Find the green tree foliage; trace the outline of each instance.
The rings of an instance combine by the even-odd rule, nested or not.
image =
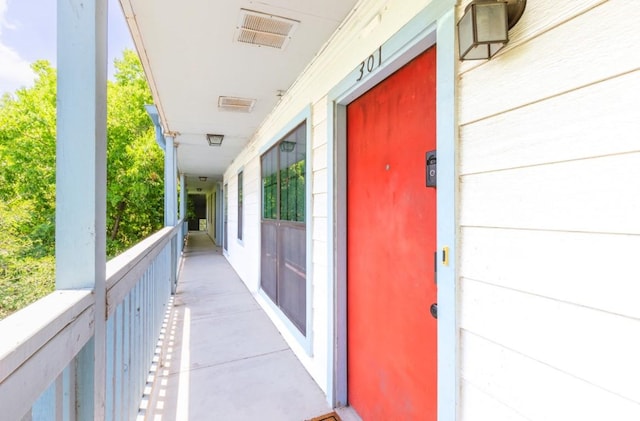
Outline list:
[[[45,61],[38,61],[32,65],[37,77],[33,87],[20,89],[12,95],[6,95],[0,99],[0,318],[49,293],[54,287],[56,90],[56,71]],[[108,147],[107,180],[107,247],[110,258],[163,226],[163,151],[156,145],[152,123],[143,106],[152,100],[138,57],[131,51],[125,51],[121,59],[115,61],[116,71],[115,80],[108,82],[107,127]]]
[[[146,82],[140,62],[136,54],[131,51],[124,51],[122,59],[115,61],[116,72],[114,81],[109,81],[108,92],[108,158],[107,177],[108,181],[107,210],[107,249],[110,256],[117,254],[162,227],[164,199],[163,192],[163,153],[156,143],[153,126],[144,106],[152,102],[151,94]]]
[[[54,259],[52,255],[42,256],[39,249],[36,253],[29,235],[32,217],[36,212],[32,201],[20,199],[15,199],[8,202],[0,201],[0,319],[12,312],[34,301],[50,292],[53,288],[54,266]]]
[[[0,201],[20,205],[21,201],[29,201],[35,210],[21,229],[20,235],[26,235],[30,242],[33,257],[50,255],[54,252],[55,192],[55,152],[56,114],[56,71],[45,61],[37,61],[32,67],[38,77],[32,88],[18,90],[14,97],[8,96],[3,97],[0,103]]]

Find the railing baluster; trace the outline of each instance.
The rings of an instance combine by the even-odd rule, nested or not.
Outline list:
[[[56,382],[54,381],[35,403],[32,408],[30,416],[26,415],[30,419],[46,421],[50,420],[54,421],[56,412]]]
[[[61,420],[69,420],[74,421],[76,418],[76,396],[75,391],[76,367],[75,358],[62,373],[62,390],[63,398],[61,408],[62,406],[62,416]]]
[[[144,355],[141,349],[141,336],[143,335],[142,326],[142,315],[141,296],[143,292],[143,285],[139,281],[134,290],[134,316],[135,314],[134,325],[133,344],[132,361],[133,369],[131,373],[133,378],[133,388],[131,396],[133,400],[130,405],[129,412],[129,420],[137,414],[140,400],[142,395],[141,390],[142,373],[141,371],[142,361]]]
[[[106,379],[105,402],[105,414],[106,420],[114,420],[113,412],[114,408],[115,378],[115,318],[112,317],[107,320],[106,331],[107,336],[106,341],[107,352],[106,353]]]
[[[124,301],[124,315],[123,332],[124,330],[123,351],[124,361],[122,390],[123,392],[123,401],[122,412],[120,415],[120,419],[126,419],[127,412],[129,407],[131,378],[130,379],[131,353],[131,315],[132,311],[131,304],[131,296],[128,294]]]
[[[181,249],[183,223],[179,223],[176,227],[163,229],[107,263],[107,317],[104,337],[96,338],[93,327],[98,317],[104,317],[104,313],[96,314],[95,294],[88,290],[59,291],[20,311],[24,316],[8,318],[0,322],[0,337],[16,338],[14,350],[0,345],[0,407],[9,411],[0,412],[0,418],[7,417],[14,419],[59,420],[92,419],[93,415],[93,400],[96,393],[104,393],[105,420],[133,419],[137,415],[163,323],[177,271],[176,249]],[[92,370],[95,343],[105,343],[106,352],[104,384],[100,390],[94,390]],[[34,367],[40,367],[44,354],[48,364],[43,376],[34,383]],[[34,385],[32,389],[13,392],[16,384]],[[19,327],[26,326],[27,332],[21,332],[10,324],[14,319]],[[58,351],[63,345],[74,353],[67,355]],[[43,314],[51,314],[46,320],[41,319]],[[49,361],[49,354],[59,359]]]
[[[124,365],[124,344],[124,331],[123,327],[124,323],[124,303],[119,303],[113,316],[115,329],[114,328],[115,344],[115,362],[114,385],[114,402],[113,419],[120,419],[122,411],[122,398],[123,394],[122,389]]]

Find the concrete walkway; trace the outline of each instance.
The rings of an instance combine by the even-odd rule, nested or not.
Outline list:
[[[258,304],[206,233],[190,232],[184,260],[163,346],[163,353],[146,414],[146,420],[202,420],[247,421],[254,420],[277,421],[302,421],[331,412],[323,393],[302,366]]]

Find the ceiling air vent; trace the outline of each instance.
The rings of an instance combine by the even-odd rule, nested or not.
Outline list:
[[[270,47],[283,50],[288,43],[294,31],[299,23],[299,21],[249,10],[245,9],[241,9],[240,17],[237,29],[237,35],[236,40],[239,42],[252,45]]]
[[[254,106],[256,101],[255,99],[241,98],[236,97],[220,96],[218,102],[218,106],[220,110],[226,111],[247,112],[251,112]]]

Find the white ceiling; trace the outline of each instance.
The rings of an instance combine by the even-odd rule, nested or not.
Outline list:
[[[206,191],[217,180],[221,180],[223,172],[246,144],[260,124],[277,103],[279,91],[286,91],[354,6],[357,0],[190,0],[186,1],[166,0],[120,0],[126,18],[149,81],[165,132],[177,132],[179,172],[186,174],[189,194],[199,187]],[[235,41],[236,28],[240,22],[241,8],[296,20],[300,22],[284,50],[248,45]],[[219,95],[257,99],[252,113],[219,111],[217,105]],[[223,134],[225,138],[221,147],[209,147],[206,138],[207,133]],[[207,177],[207,182],[200,182],[197,177]]]

